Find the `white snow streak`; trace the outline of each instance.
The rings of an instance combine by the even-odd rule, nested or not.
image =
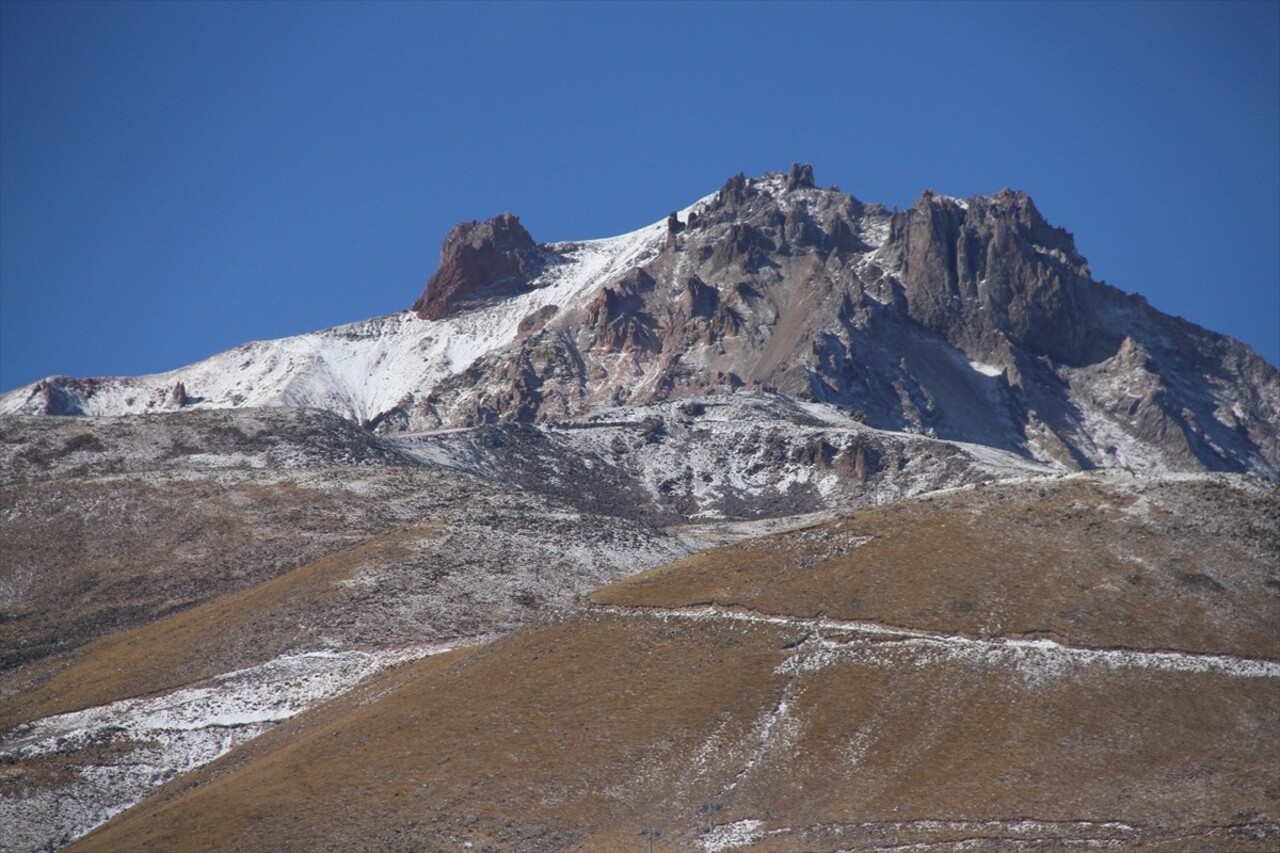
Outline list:
[[[14,796],[0,797],[0,827],[10,828],[0,835],[0,849],[16,851],[52,850],[64,846],[134,804],[163,783],[211,761],[310,706],[344,692],[371,675],[390,666],[449,650],[439,646],[371,652],[324,650],[284,655],[252,668],[222,674],[199,685],[154,696],[127,699],[94,708],[49,717],[11,729],[0,743],[0,760],[15,764],[50,758],[68,758],[77,769],[72,780],[58,786],[27,789]],[[88,755],[101,748],[112,757],[109,764],[93,765]]]
[[[945,658],[1012,664],[1020,669],[1032,668],[1040,674],[1055,675],[1080,666],[1100,666],[1112,669],[1139,669],[1191,673],[1211,673],[1250,678],[1280,678],[1280,661],[1191,652],[1093,648],[1067,645],[1052,640],[1009,637],[986,638],[923,631],[868,622],[805,618],[762,614],[710,606],[675,609],[606,606],[594,608],[600,612],[631,616],[640,615],[664,620],[731,621],[773,625],[810,631],[815,633],[775,670],[781,674],[812,672],[844,660],[868,660],[891,649],[918,653],[924,663]],[[823,637],[823,633],[845,637]]]
[[[760,830],[764,823],[757,819],[745,819],[717,826],[697,842],[706,853],[715,853],[749,845],[764,838]]]
[[[1001,376],[1004,372],[1004,368],[999,366],[971,360],[968,365],[975,371],[989,377],[996,377]]]

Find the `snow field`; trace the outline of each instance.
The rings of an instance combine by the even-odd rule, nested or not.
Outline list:
[[[515,341],[519,321],[543,306],[585,304],[588,294],[614,277],[651,259],[661,249],[666,237],[666,219],[617,237],[557,244],[566,248],[559,262],[551,262],[533,282],[531,291],[477,310],[436,321],[423,320],[408,311],[277,340],[250,342],[186,367],[148,376],[103,379],[82,405],[86,414],[103,416],[173,409],[166,396],[179,381],[192,401],[190,409],[280,405],[317,407],[361,422],[395,407],[409,394],[424,394],[445,378],[466,370],[477,358]],[[21,412],[32,390],[31,385],[0,396],[0,414]],[[683,218],[709,200],[709,196],[682,210]]]

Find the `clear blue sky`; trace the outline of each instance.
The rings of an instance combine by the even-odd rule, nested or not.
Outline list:
[[[668,4],[25,3],[0,1],[0,390],[53,374],[118,375],[168,370],[251,339],[279,337],[407,308],[437,264],[440,243],[452,223],[513,210],[540,241],[607,236],[646,224],[712,190],[740,170],[752,175],[811,161],[818,181],[891,206],[909,206],[924,188],[960,197],[1010,186],[1030,192],[1048,219],[1073,231],[1097,278],[1146,295],[1156,307],[1245,340],[1273,364],[1280,363],[1280,3]]]

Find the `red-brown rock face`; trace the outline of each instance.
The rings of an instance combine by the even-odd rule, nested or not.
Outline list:
[[[526,289],[540,266],[540,250],[514,214],[504,213],[484,222],[464,222],[451,229],[442,248],[440,267],[430,279],[423,294],[411,307],[424,319],[441,319],[466,308],[468,304],[516,293]]]

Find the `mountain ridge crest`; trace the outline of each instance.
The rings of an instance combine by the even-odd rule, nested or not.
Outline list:
[[[0,413],[108,415],[183,409],[278,405],[326,408],[382,432],[460,427],[505,421],[558,422],[608,407],[765,389],[829,405],[880,428],[986,444],[1066,468],[1115,467],[1247,471],[1280,478],[1280,374],[1243,344],[1161,313],[1142,299],[1095,280],[1071,233],[1046,221],[1028,194],[1010,189],[960,200],[926,190],[909,209],[892,211],[815,183],[811,165],[794,163],[789,172],[731,176],[718,191],[646,227],[611,239],[538,244],[513,213],[455,226],[443,242],[440,265],[410,311],[291,338],[243,345],[197,364],[149,377],[77,380],[55,376],[0,397]]]

